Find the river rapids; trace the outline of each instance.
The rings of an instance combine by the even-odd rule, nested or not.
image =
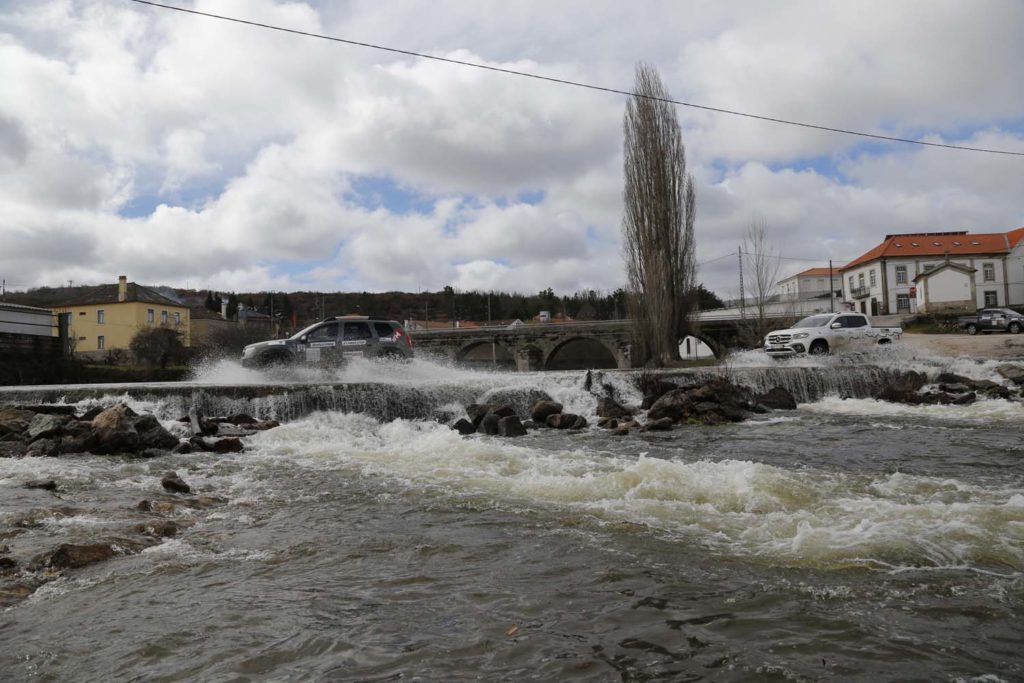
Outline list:
[[[183,436],[182,415],[199,400],[209,415],[244,409],[283,426],[248,437],[244,453],[171,455],[145,460],[118,456],[0,459],[0,544],[24,559],[57,545],[117,535],[146,519],[135,504],[171,498],[160,489],[160,474],[175,469],[207,503],[167,506],[165,516],[181,523],[178,535],[133,554],[63,573],[0,612],[0,679],[7,681],[121,680],[556,681],[1012,681],[1024,679],[1024,402],[986,398],[966,406],[905,406],[867,398],[878,384],[899,370],[944,371],[1005,383],[990,362],[899,355],[767,364],[759,353],[741,353],[696,375],[724,374],[759,391],[785,385],[801,403],[795,411],[774,411],[742,423],[615,436],[595,426],[576,433],[533,429],[524,437],[461,436],[446,425],[468,403],[541,391],[593,422],[599,388],[636,407],[642,399],[629,372],[566,372],[516,374],[452,368],[422,360],[392,366],[360,361],[332,374],[298,370],[269,376],[225,361],[200,369],[189,383],[143,387],[52,387],[4,397],[88,405],[126,402]],[[54,479],[57,492],[23,488],[29,479]]]

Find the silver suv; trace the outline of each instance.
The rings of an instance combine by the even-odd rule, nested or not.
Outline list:
[[[400,360],[413,358],[411,338],[398,322],[370,318],[366,316],[340,316],[326,319],[309,326],[287,339],[271,340],[248,345],[244,348],[241,363],[247,367],[261,367],[290,364],[340,364],[350,357],[380,358]]]

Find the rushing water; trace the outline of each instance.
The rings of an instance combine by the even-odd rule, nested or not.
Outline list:
[[[899,369],[946,370],[993,380],[995,364],[885,356],[868,367],[831,360],[765,367],[757,354],[739,354],[719,370],[760,389],[785,383],[806,401],[796,411],[765,414],[745,423],[617,437],[595,428],[578,433],[535,431],[519,439],[460,435],[435,420],[497,390],[544,390],[571,410],[592,417],[597,398],[584,388],[583,373],[504,374],[456,370],[421,361],[395,368],[358,363],[331,377],[307,374],[267,377],[225,362],[203,369],[189,386],[193,394],[220,385],[287,383],[289,397],[250,401],[254,411],[296,419],[250,438],[245,453],[177,455],[147,461],[110,457],[0,460],[0,542],[22,559],[60,543],[112,537],[153,516],[134,510],[138,500],[173,501],[160,490],[159,474],[175,468],[197,491],[227,500],[164,511],[185,526],[178,536],[142,552],[66,573],[0,614],[0,676],[5,680],[517,680],[572,681],[709,680],[1011,681],[1024,679],[1024,502],[1022,402],[984,400],[969,406],[905,407],[866,399],[866,387]],[[287,407],[296,383],[328,383],[336,395],[349,383],[381,382],[365,411],[321,410],[301,414]],[[104,401],[127,399],[138,409],[155,411],[173,430],[182,405],[167,399],[139,399],[117,388]],[[626,372],[593,377],[633,405],[641,399]],[[380,401],[422,403],[416,418],[379,421]],[[60,481],[58,494],[20,488],[25,479]]]

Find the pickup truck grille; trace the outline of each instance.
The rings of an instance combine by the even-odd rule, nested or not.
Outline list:
[[[769,343],[774,344],[785,344],[791,341],[791,334],[775,334],[769,336],[768,339]]]

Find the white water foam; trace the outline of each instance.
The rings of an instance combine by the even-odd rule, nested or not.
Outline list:
[[[1002,399],[989,399],[979,400],[972,404],[963,406],[949,405],[908,405],[883,401],[875,399],[843,399],[836,397],[826,397],[819,401],[799,406],[800,412],[875,418],[897,418],[945,422],[956,422],[981,424],[990,422],[1007,423],[1018,423],[1024,419],[1024,404]]]

